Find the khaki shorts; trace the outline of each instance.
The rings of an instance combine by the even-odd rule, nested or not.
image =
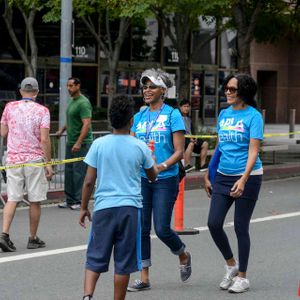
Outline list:
[[[48,183],[45,175],[45,171],[44,167],[36,167],[26,166],[7,170],[7,191],[8,201],[12,201],[19,202],[24,198],[24,193],[27,193],[29,202],[38,202],[43,201],[47,199]]]

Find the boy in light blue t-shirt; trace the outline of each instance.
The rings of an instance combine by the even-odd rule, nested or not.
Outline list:
[[[88,204],[96,181],[95,200],[91,233],[91,237],[88,245],[83,299],[92,299],[96,284],[101,273],[107,272],[112,249],[114,249],[115,271],[114,279],[115,287],[115,299],[125,299],[126,291],[129,280],[130,274],[141,269],[141,212],[142,204],[140,171],[143,167],[149,180],[153,181],[157,178],[158,171],[146,144],[129,134],[133,121],[134,108],[133,101],[123,95],[114,99],[111,106],[109,115],[111,124],[113,128],[113,134],[95,140],[92,145],[84,161],[89,165],[83,186],[80,216],[80,225],[85,227],[85,218],[92,219],[88,208]]]

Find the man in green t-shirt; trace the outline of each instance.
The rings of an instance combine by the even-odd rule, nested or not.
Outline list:
[[[71,98],[68,105],[66,113],[66,125],[57,131],[56,135],[59,139],[65,130],[67,131],[66,159],[81,157],[85,157],[93,141],[91,125],[92,109],[90,102],[80,91],[81,83],[79,79],[74,77],[68,78],[67,87]],[[70,208],[74,210],[79,210],[81,202],[81,192],[86,170],[86,164],[82,161],[65,164],[65,189],[66,201],[58,205],[59,208]]]

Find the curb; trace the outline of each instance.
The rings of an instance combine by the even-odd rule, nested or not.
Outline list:
[[[264,170],[263,181],[268,181],[268,180],[289,178],[293,177],[300,176],[300,163],[287,163],[285,164],[271,165],[263,166]],[[204,188],[204,178],[205,172],[195,171],[197,172],[192,172],[187,174],[185,178],[185,190],[189,190],[200,189]],[[64,191],[56,190],[58,191],[52,191],[48,192],[48,199],[42,202],[44,204],[48,204],[59,203],[63,201],[65,197]],[[2,196],[6,202],[7,194],[2,194]],[[0,206],[2,204],[0,201]]]

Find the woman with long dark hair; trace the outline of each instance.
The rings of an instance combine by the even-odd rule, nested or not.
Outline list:
[[[249,281],[246,277],[250,248],[249,226],[251,217],[257,201],[262,179],[263,170],[261,161],[259,157],[260,143],[263,138],[263,120],[261,114],[256,108],[256,103],[254,99],[257,88],[256,84],[252,77],[246,74],[236,74],[226,78],[223,86],[229,107],[221,111],[217,122],[218,148],[221,154],[213,188],[209,179],[209,169],[205,176],[205,188],[208,195],[211,199],[210,208],[208,219],[208,225],[212,238],[222,254],[226,262],[225,268],[226,270],[225,276],[220,284],[220,288],[235,293],[239,293],[244,292],[249,289],[250,285]],[[235,204],[234,225],[238,243],[238,260],[234,257],[226,234],[223,228],[225,218],[232,204]]]

